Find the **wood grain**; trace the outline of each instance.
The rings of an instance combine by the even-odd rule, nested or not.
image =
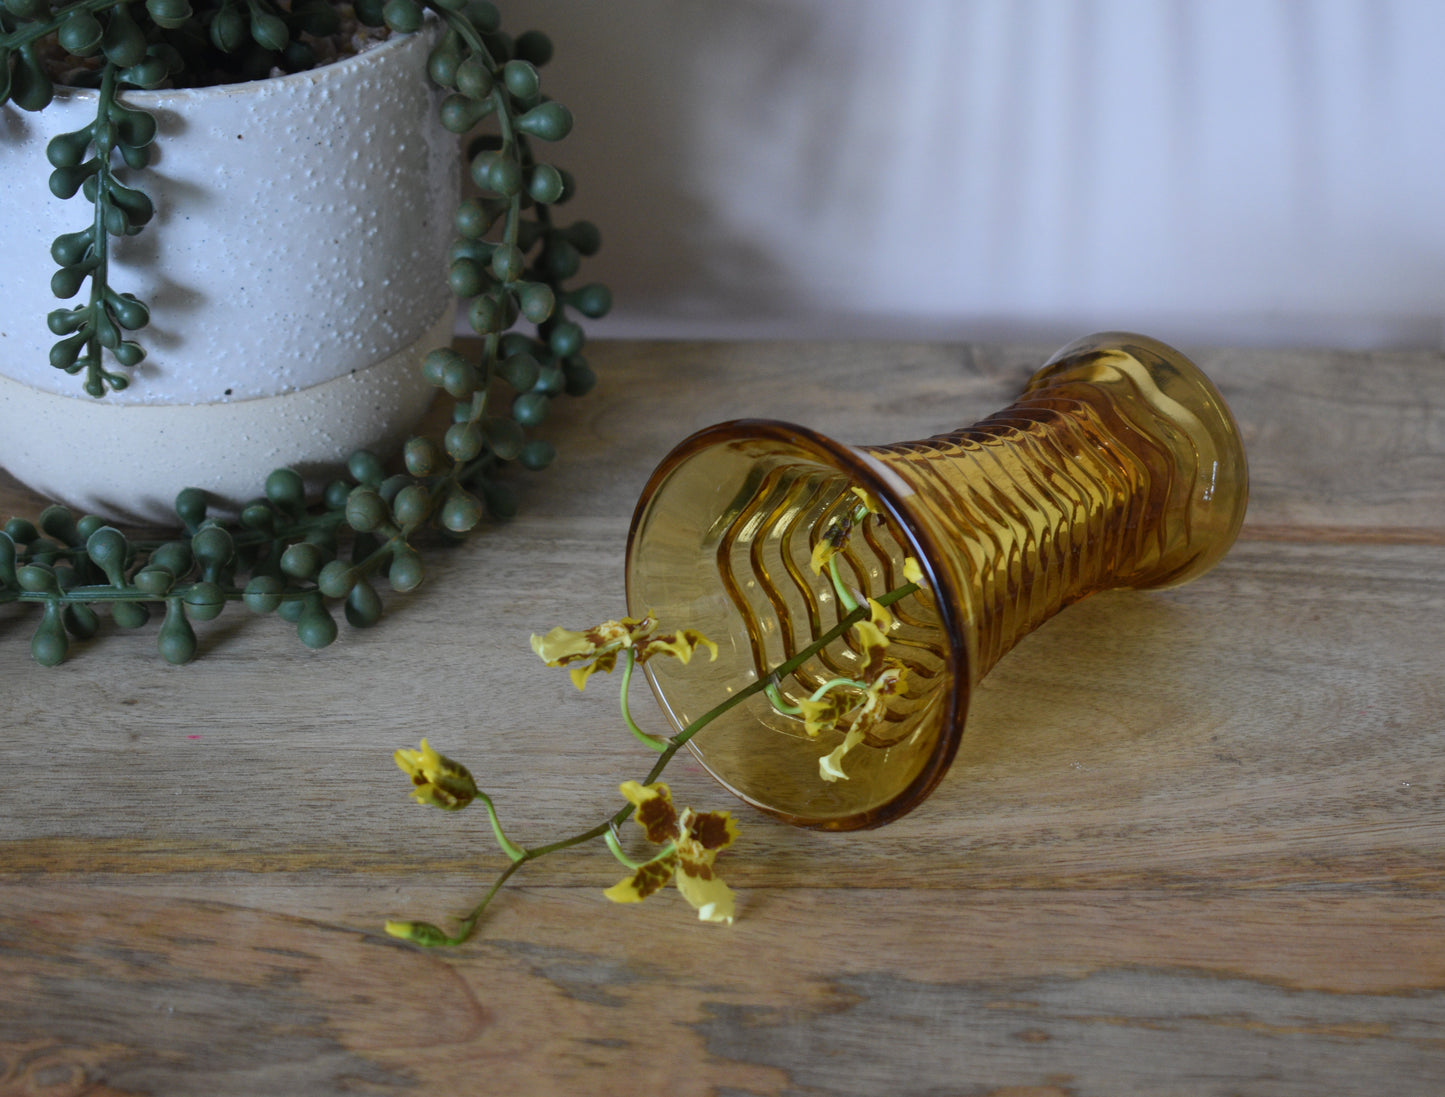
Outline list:
[[[1445,362],[1440,357],[1189,349],[1225,392],[1248,443],[1254,492],[1244,537],[1219,569],[1179,591],[1101,595],[1063,613],[1009,654],[977,691],[958,764],[922,809],[879,832],[830,836],[785,828],[733,804],[687,759],[669,777],[680,800],[737,811],[743,836],[719,864],[741,895],[736,926],[700,926],[675,893],[623,911],[600,897],[619,871],[600,848],[537,863],[499,900],[476,942],[453,954],[421,953],[378,932],[384,917],[443,919],[467,908],[497,860],[479,819],[417,809],[388,755],[422,735],[472,766],[523,843],[591,824],[616,804],[615,784],[649,764],[619,729],[611,686],[579,694],[527,650],[530,632],[616,615],[630,507],[655,462],[688,431],[724,417],[759,415],[801,421],[859,444],[919,437],[968,422],[1008,402],[1049,348],[876,344],[605,344],[591,352],[602,385],[547,425],[563,456],[551,473],[519,478],[524,514],[462,546],[428,554],[429,583],[390,605],[381,625],[311,653],[277,620],[234,610],[198,627],[205,657],[175,669],[154,656],[154,629],[101,635],[60,668],[41,669],[27,658],[32,615],[0,609],[0,1095],[437,1093],[809,1095],[1380,1094],[1438,1094],[1445,1085],[1445,659]],[[18,486],[0,482],[0,514],[39,510]]]

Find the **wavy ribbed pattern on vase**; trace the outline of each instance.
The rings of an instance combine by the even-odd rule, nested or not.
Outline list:
[[[834,470],[803,466],[776,466],[761,476],[738,507],[729,509],[718,526],[715,549],[718,578],[733,606],[751,654],[752,672],[760,678],[837,624],[844,614],[826,575],[813,575],[809,565],[814,545],[823,531],[857,504],[848,479]],[[884,746],[906,739],[916,728],[937,683],[945,671],[948,642],[936,618],[919,616],[905,602],[895,609],[898,626],[891,636],[890,655],[904,664],[915,687],[891,706],[884,724],[870,732],[869,745]],[[837,558],[844,583],[861,597],[875,597],[904,583],[901,564],[908,551],[896,528],[881,520],[864,521]],[[851,631],[804,664],[782,687],[785,698],[794,703],[832,678],[856,676],[865,657]],[[802,721],[780,716],[774,723],[789,734],[803,736]]]
[[[1150,516],[1163,514],[1171,475],[1160,450],[1136,432],[1117,434],[1091,404],[1052,395],[1025,400],[971,427],[923,441],[868,449],[911,487],[928,519],[952,550],[960,586],[974,597],[965,617],[973,631],[973,678],[979,679],[1021,638],[1066,605],[1096,591],[1129,585],[1160,553],[1163,534]]]
[[[838,623],[845,614],[832,583],[809,566],[815,543],[858,504],[851,488],[863,488],[882,509],[855,529],[837,558],[842,586],[861,600],[902,586],[904,559],[920,560],[925,587],[895,603],[889,653],[907,668],[904,691],[889,700],[887,719],[848,755],[848,780],[820,781],[817,758],[835,746],[842,732],[807,736],[804,723],[755,694],[689,741],[698,758],[723,784],[751,803],[803,825],[840,829],[877,825],[914,807],[940,779],[958,748],[972,688],[1023,636],[1070,603],[1102,589],[1177,585],[1207,571],[1235,540],[1247,501],[1247,469],[1236,427],[1220,395],[1198,369],[1178,352],[1145,337],[1116,333],[1080,340],[1049,360],[1014,404],[968,427],[918,441],[853,449],[801,426],[760,420],[718,424],[684,441],[655,472],[635,513],[628,553],[628,607],[699,628],[719,643],[719,659],[705,668],[650,662],[646,672],[671,722],[682,729],[728,693],[768,675]],[[844,633],[776,686],[793,705],[836,676],[858,679],[863,656],[852,633]]]

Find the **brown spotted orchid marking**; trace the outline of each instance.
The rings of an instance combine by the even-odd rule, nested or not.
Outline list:
[[[393,755],[395,762],[411,779],[413,784],[412,797],[417,803],[452,811],[460,810],[468,806],[478,794],[476,783],[466,767],[436,752],[423,737],[418,750],[398,749]]]
[[[532,650],[550,666],[569,667],[572,680],[579,690],[584,689],[587,679],[595,672],[609,673],[614,669],[619,655],[629,653],[633,661],[640,664],[657,655],[672,655],[686,665],[699,646],[706,647],[714,660],[717,654],[716,645],[694,629],[683,629],[672,632],[659,632],[656,618],[650,612],[641,618],[623,617],[580,632],[556,627],[543,636],[533,634],[531,641]]]
[[[728,924],[734,920],[735,900],[731,889],[717,876],[713,863],[718,852],[732,844],[738,833],[730,812],[696,812],[690,807],[677,812],[667,785],[660,783],[645,785],[630,780],[619,787],[622,794],[636,810],[634,817],[649,841],[663,848],[655,857],[639,865],[628,861],[612,842],[614,854],[633,870],[632,874],[604,892],[608,899],[621,903],[638,902],[662,889],[671,880],[698,914],[700,920]]]

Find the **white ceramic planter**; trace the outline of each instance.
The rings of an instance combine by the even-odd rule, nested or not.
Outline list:
[[[192,90],[122,93],[125,102],[153,113],[159,126],[151,167],[135,178],[156,204],[156,216],[139,236],[111,240],[111,286],[151,305],[151,323],[133,335],[148,351],[126,390],[97,399],[82,392],[79,378],[50,367],[46,314],[63,304],[49,294],[51,240],[85,226],[92,216],[83,198],[60,202],[48,191],[45,145],[53,135],[78,129],[94,118],[94,92],[69,90],[38,115],[0,107],[0,402],[0,465],[30,487],[90,512],[131,520],[164,520],[179,489],[198,486],[234,503],[258,495],[267,472],[285,464],[317,478],[359,446],[393,449],[422,414],[435,391],[420,377],[420,358],[452,336],[453,301],[444,276],[460,179],[458,139],[440,127],[424,68],[436,31],[426,30],[310,72],[246,84]]]

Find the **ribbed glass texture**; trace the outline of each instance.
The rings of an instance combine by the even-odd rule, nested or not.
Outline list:
[[[721,645],[717,662],[683,668],[666,659],[648,664],[649,677],[664,709],[679,728],[811,643],[844,615],[830,583],[807,566],[817,538],[856,501],[849,488],[862,487],[881,503],[886,515],[854,532],[841,559],[845,585],[874,598],[901,584],[904,558],[920,560],[929,589],[898,603],[889,652],[907,667],[908,689],[846,761],[847,779],[829,783],[819,777],[818,761],[842,736],[806,737],[801,719],[780,714],[761,694],[732,710],[693,739],[694,753],[721,782],[747,801],[801,825],[837,829],[876,825],[910,810],[936,785],[956,753],[972,687],[1019,639],[1066,605],[1101,589],[1166,587],[1192,580],[1219,560],[1239,532],[1247,501],[1247,466],[1235,423],[1215,387],[1183,354],[1146,337],[1108,332],[1067,346],[1037,373],[1016,403],[972,426],[921,441],[854,449],[800,427],[763,420],[721,424],[687,439],[658,468],[638,505],[629,544],[628,595],[631,612],[656,611],[666,624],[697,627]],[[847,635],[827,647],[779,687],[794,702],[831,677],[856,674],[863,655]]]

